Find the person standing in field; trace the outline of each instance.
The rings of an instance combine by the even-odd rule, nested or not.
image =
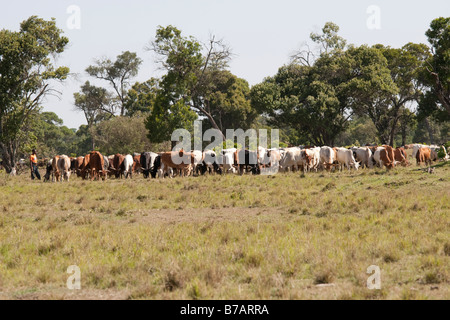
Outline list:
[[[38,169],[37,160],[37,156],[35,148],[34,150],[33,148],[32,153],[30,156],[30,163],[31,175],[31,179],[33,180],[35,179],[35,175],[40,181],[41,179],[41,177]]]

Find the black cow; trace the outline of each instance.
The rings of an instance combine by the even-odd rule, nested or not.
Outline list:
[[[258,158],[257,153],[256,151],[252,151],[240,149],[238,152],[239,169],[240,175],[242,175],[244,171],[243,172],[244,168],[248,171],[252,172],[252,174],[260,174],[260,167],[258,163]]]
[[[148,178],[151,173],[152,178],[155,178],[157,169],[155,171],[155,161],[158,156],[158,154],[151,152],[143,152],[140,156],[140,163],[144,178]]]

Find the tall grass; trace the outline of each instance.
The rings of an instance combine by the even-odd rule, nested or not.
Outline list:
[[[388,172],[380,169],[338,173],[289,173],[272,176],[209,176],[145,181],[140,175],[132,180],[84,181],[74,179],[69,183],[41,183],[24,176],[0,179],[0,298],[47,298],[212,299],[327,299],[449,299],[450,242],[449,193],[450,166],[437,167],[434,174],[418,171],[416,167],[400,168]],[[367,268],[370,264],[381,267],[382,290],[366,289]],[[72,264],[81,268],[81,291],[71,291],[66,288],[67,268]]]

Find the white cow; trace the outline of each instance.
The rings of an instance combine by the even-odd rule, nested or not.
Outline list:
[[[309,171],[310,170],[314,170],[317,172],[320,162],[320,152],[321,148],[319,147],[315,147],[310,149],[305,149],[305,151],[311,158],[309,166],[307,167]]]
[[[354,147],[350,149],[354,152],[355,156],[356,154],[355,160],[359,162],[360,162],[362,168],[366,167],[367,168],[373,168],[373,163],[372,159],[373,159],[372,151],[367,147]]]
[[[231,173],[236,173],[237,171],[234,166],[235,155],[238,149],[234,148],[229,148],[231,149],[223,149],[221,154],[219,158],[219,163],[222,164],[222,172],[224,173],[233,172]]]
[[[334,149],[328,146],[324,146],[320,148],[320,164],[327,170],[331,171],[332,167],[333,169],[333,164],[336,159],[336,155]]]
[[[290,168],[293,170],[298,170],[298,166],[303,164],[301,153],[301,149],[297,147],[291,147],[293,148],[288,148],[284,149],[280,162],[280,167],[285,171],[286,171]]]
[[[61,155],[58,160],[57,165],[59,171],[61,175],[61,181],[65,180],[68,181],[69,181],[71,172],[70,168],[71,164],[70,158],[69,157],[65,155]]]
[[[127,179],[129,175],[131,179],[132,177],[133,157],[130,154],[127,154],[125,157],[123,162],[124,170],[123,175],[124,173],[125,179]]]
[[[358,170],[360,163],[355,160],[353,154],[352,150],[344,148],[336,148],[337,152],[337,160],[340,166],[340,171],[342,171],[343,166],[346,166],[349,171],[352,167]]]
[[[191,153],[192,153],[194,157],[193,164],[193,174],[198,174],[197,171],[198,167],[201,166],[201,165],[203,161],[203,152],[199,150],[192,150]]]

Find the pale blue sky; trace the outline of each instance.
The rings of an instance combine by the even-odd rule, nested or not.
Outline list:
[[[96,57],[107,56],[113,58],[125,50],[136,52],[145,61],[136,80],[143,81],[157,74],[153,56],[143,49],[154,36],[158,25],[165,26],[171,24],[182,30],[185,35],[191,35],[202,41],[207,41],[211,33],[223,39],[232,47],[235,56],[231,64],[231,71],[253,85],[276,73],[278,68],[289,61],[289,56],[304,42],[308,40],[310,32],[319,32],[325,22],[332,21],[340,26],[340,35],[356,45],[382,43],[397,48],[408,42],[426,42],[425,33],[432,19],[441,16],[450,17],[450,0],[411,1],[377,0],[308,1],[224,0],[133,0],[125,1],[109,0],[51,0],[25,1],[15,0],[2,4],[0,14],[0,29],[17,30],[21,21],[34,14],[47,19],[54,17],[70,41],[69,47],[58,60],[59,64],[69,66],[72,72],[80,75],[69,80],[64,85],[56,88],[63,92],[61,99],[49,97],[44,105],[46,111],[52,111],[58,114],[67,126],[76,128],[85,122],[84,116],[73,108],[73,95],[88,78],[83,71]],[[70,15],[65,12],[70,5],[77,5],[81,10],[81,30],[68,30],[66,23]],[[380,7],[381,30],[369,30],[366,24],[369,14],[365,12],[371,4]]]

